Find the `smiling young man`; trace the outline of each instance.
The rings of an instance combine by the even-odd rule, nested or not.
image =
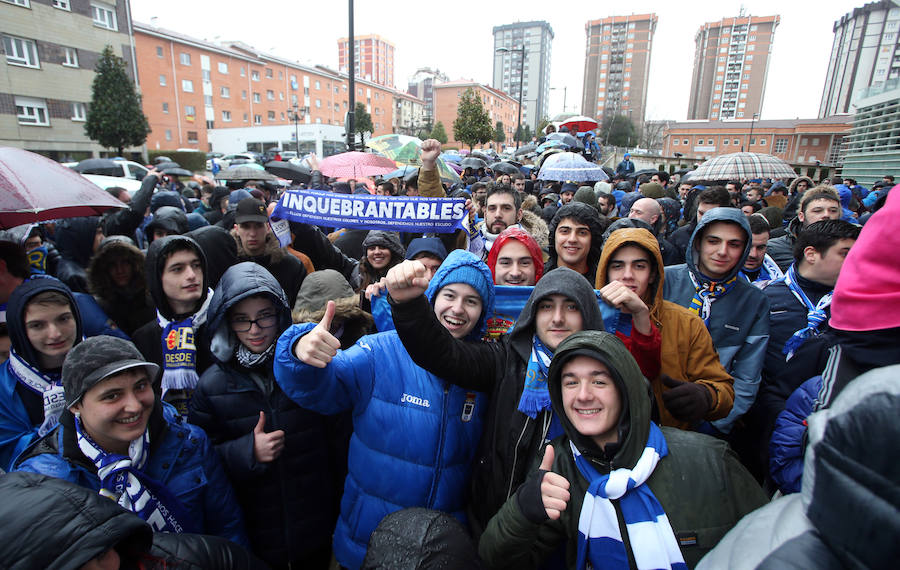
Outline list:
[[[540,248],[532,236],[523,230],[516,227],[512,227],[505,230],[499,235],[488,257],[487,264],[493,273],[495,285],[514,286],[533,286],[543,274],[543,262]]]
[[[796,217],[791,220],[787,227],[787,234],[770,240],[768,244],[768,253],[777,264],[782,271],[786,271],[793,262],[793,247],[799,233],[804,228],[811,224],[824,219],[840,219],[842,215],[840,199],[836,191],[832,186],[820,185],[804,192],[799,202]]]
[[[751,231],[745,215],[737,208],[715,208],[706,212],[698,224],[687,251],[685,264],[667,268],[664,289],[664,298],[684,307],[700,317],[706,324],[723,366],[734,379],[734,404],[728,416],[712,424],[718,432],[728,434],[737,419],[745,413],[755,400],[760,381],[763,358],[769,337],[768,300],[761,291],[739,276],[751,246]]]
[[[557,267],[566,267],[584,276],[590,284],[593,284],[602,244],[602,234],[607,224],[595,208],[579,202],[572,202],[558,209],[549,226],[550,238],[549,257],[544,269],[546,273]]]
[[[484,241],[485,255],[489,252],[495,240],[500,233],[509,227],[515,226],[522,220],[521,197],[511,185],[498,183],[491,186],[486,195],[484,214],[484,223],[478,225]]]

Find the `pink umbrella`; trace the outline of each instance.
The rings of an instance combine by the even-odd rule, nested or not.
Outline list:
[[[397,169],[396,163],[386,157],[370,153],[352,151],[331,156],[320,161],[319,168],[324,175],[331,177],[346,177],[356,179],[360,177],[373,176],[389,173]]]
[[[77,172],[43,156],[17,148],[0,147],[0,228],[9,228],[24,224],[63,218],[99,215],[112,208],[122,208],[126,206]]]

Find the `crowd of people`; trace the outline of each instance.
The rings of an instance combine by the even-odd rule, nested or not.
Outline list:
[[[262,182],[180,187],[153,170],[133,196],[111,188],[128,206],[105,215],[13,228],[0,237],[0,349],[0,470],[0,507],[9,532],[0,559],[48,567],[148,567],[397,568],[622,568],[887,567],[898,557],[898,476],[890,452],[900,394],[895,376],[900,359],[900,280],[898,276],[900,197],[889,174],[870,190],[849,179],[736,180],[696,183],[665,172],[637,176],[627,154],[610,180],[575,184],[469,168],[455,186],[441,182],[436,165],[441,145],[432,139],[421,144],[422,169],[406,180],[335,181],[314,170],[309,190],[338,193],[392,196],[465,199],[464,229],[438,235],[289,223],[290,235],[277,235],[269,221],[280,191]],[[72,546],[26,551],[14,536]],[[592,159],[597,144],[585,137],[585,155]]]

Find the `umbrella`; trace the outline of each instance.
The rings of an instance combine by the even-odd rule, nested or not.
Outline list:
[[[535,151],[539,154],[543,153],[549,149],[565,147],[566,145],[562,142],[558,140],[547,140],[536,147]]]
[[[693,170],[694,169],[688,168],[677,169],[674,173],[672,173],[677,175],[682,176],[689,172]]]
[[[498,162],[489,166],[496,174],[498,172],[511,175],[519,173],[518,169],[515,165],[508,162]]]
[[[458,174],[462,173],[464,169],[460,164],[450,162],[452,163],[447,163],[447,166],[451,169]]]
[[[549,141],[555,140],[560,142],[565,145],[571,148],[583,148],[583,144],[575,137],[570,134],[557,132],[547,135],[546,140]]]
[[[602,166],[603,171],[611,178],[615,175],[615,171],[610,167],[606,166]]]
[[[461,161],[459,164],[464,168],[480,169],[486,167],[487,163],[484,159],[476,157],[470,156]]]
[[[791,166],[781,159],[768,154],[745,152],[737,152],[714,157],[701,164],[690,176],[691,181],[733,180],[752,178],[790,178],[798,176]]]
[[[522,146],[513,153],[513,156],[519,156],[533,152],[535,152],[537,147],[534,143],[530,143]]]
[[[311,173],[309,168],[282,161],[270,161],[264,165],[265,170],[281,178],[287,179],[296,182],[308,183],[311,179]]]
[[[165,161],[159,163],[153,166],[158,170],[161,171],[172,168],[181,168],[181,165],[179,163],[171,161]]]
[[[71,168],[75,171],[84,174],[88,174],[109,175],[113,176],[121,172],[121,170],[114,160],[103,158],[89,158],[81,161]]]
[[[440,158],[446,162],[458,163],[463,159],[463,155],[453,153],[441,152]]]
[[[172,162],[172,159],[166,156],[157,156],[154,160],[154,164],[157,168],[161,165],[168,162]]]
[[[636,178],[643,175],[647,175],[651,176],[654,174],[658,174],[659,170],[655,168],[651,168],[647,169],[644,169],[636,171],[632,173],[627,176],[629,178]]]
[[[577,114],[572,112],[565,112],[557,115],[552,118],[550,122],[562,122],[572,117],[577,116]]]
[[[174,167],[172,168],[167,168],[161,172],[163,174],[177,176],[185,176],[190,177],[194,174],[189,170],[178,167]]]
[[[561,152],[547,158],[541,167],[538,178],[542,180],[571,181],[579,182],[608,180],[608,177],[600,166],[588,161],[581,154],[569,152]]]
[[[473,151],[467,156],[470,158],[475,158],[483,160],[486,163],[492,162],[491,156],[486,152],[477,151]]]
[[[422,165],[420,151],[423,142],[420,138],[404,135],[390,134],[373,138],[365,145],[382,155],[396,162],[398,166],[408,165],[418,167]],[[441,157],[438,157],[436,163],[441,179],[451,183],[458,182],[459,178],[455,171],[449,168]]]
[[[398,166],[388,158],[375,154],[355,151],[351,151],[331,156],[322,160],[320,164],[320,170],[324,175],[332,177],[344,177],[357,178],[382,175],[395,170]]]
[[[577,115],[566,119],[561,123],[560,127],[567,127],[570,131],[581,132],[592,131],[598,127],[598,122],[592,118],[581,115]]]
[[[387,173],[381,176],[383,179],[388,180],[392,178],[398,178],[404,180],[408,177],[412,177],[418,173],[419,169],[418,167],[404,165],[394,171]]]
[[[248,180],[274,181],[278,179],[273,175],[260,168],[254,168],[247,165],[240,165],[236,167],[231,167],[221,170],[215,177],[220,180],[231,180],[235,181]]]
[[[564,152],[563,148],[550,148],[552,149],[545,150],[534,162],[536,168],[540,168],[544,161],[550,156],[554,154]]]
[[[20,149],[0,146],[0,228],[11,228],[19,225],[62,218],[100,215],[109,209],[126,207],[122,203],[78,173],[48,158]]]

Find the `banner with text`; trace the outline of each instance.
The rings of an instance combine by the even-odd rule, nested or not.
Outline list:
[[[272,217],[330,227],[386,230],[402,232],[430,232],[449,233],[459,229],[465,229],[463,222],[467,214],[464,200],[455,198],[392,197],[336,194],[321,191],[293,190],[285,193],[272,213]]]

